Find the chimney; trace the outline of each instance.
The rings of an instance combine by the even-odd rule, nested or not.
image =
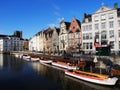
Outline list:
[[[86,17],[86,13],[83,14],[83,19],[87,18]]]
[[[118,3],[115,3],[114,6],[115,9],[119,8],[118,7]]]

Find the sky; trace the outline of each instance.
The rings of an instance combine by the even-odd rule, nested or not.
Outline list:
[[[83,13],[91,14],[98,10],[102,5],[105,5],[110,7],[113,8],[114,4],[114,3],[118,3],[118,7],[120,7],[120,0],[0,0],[0,34],[11,35],[15,32],[14,31],[18,30],[22,31],[23,35],[23,39],[24,38],[28,39],[33,36],[38,32],[43,29],[47,29],[49,27],[54,27],[54,26],[58,27],[61,25],[59,24],[62,19],[65,21],[71,22],[72,21],[72,17],[76,17],[78,20],[82,21]]]

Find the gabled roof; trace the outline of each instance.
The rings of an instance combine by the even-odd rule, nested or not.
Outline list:
[[[69,22],[64,22],[66,26],[67,31],[68,30],[71,23]]]
[[[81,23],[77,18],[76,20],[80,27],[81,27]]]
[[[60,30],[60,28],[55,28],[59,36]]]
[[[65,23],[66,27],[67,31],[68,30],[71,23],[69,22],[67,22],[63,20],[59,23],[62,24],[60,23]]]
[[[95,13],[98,13],[111,10],[113,9],[107,6],[103,6],[99,8]]]

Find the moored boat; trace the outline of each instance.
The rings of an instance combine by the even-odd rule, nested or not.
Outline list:
[[[110,77],[107,75],[100,74],[88,72],[78,70],[70,71],[66,70],[65,73],[66,75],[80,79],[86,81],[98,84],[103,85],[115,85],[118,79],[117,77]]]
[[[25,60],[30,60],[31,57],[27,54],[23,54],[22,58]]]
[[[29,60],[34,61],[39,61],[40,59],[38,55],[31,55],[31,59]]]
[[[41,64],[42,63],[51,64],[52,62],[52,60],[39,60]]]
[[[76,69],[76,66],[70,65],[70,63],[58,62],[52,62],[52,65],[56,66],[70,70]]]

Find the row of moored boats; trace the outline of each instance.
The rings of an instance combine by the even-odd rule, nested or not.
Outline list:
[[[77,68],[77,66],[70,62],[72,61],[68,60],[61,60],[63,59],[59,60],[53,60],[55,59],[50,60],[52,59],[48,56],[33,55],[25,54],[16,54],[16,57],[22,58],[23,60],[32,61],[39,61],[41,63],[50,64],[55,66],[60,67],[65,69],[65,75],[66,75],[82,80],[97,84],[104,85],[110,85],[108,86],[113,85],[115,85],[118,80],[118,78],[116,77],[109,77],[109,75],[105,74],[94,73],[92,72],[83,71]]]

